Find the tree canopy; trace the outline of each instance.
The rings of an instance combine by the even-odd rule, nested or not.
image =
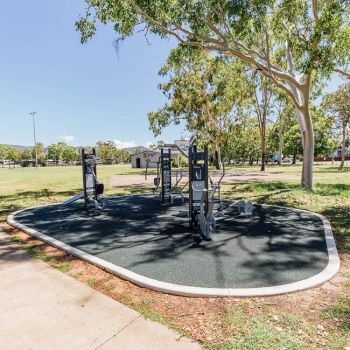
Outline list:
[[[196,133],[198,139],[204,140],[212,146],[216,153],[217,162],[219,167],[221,163],[220,146],[224,141],[227,135],[230,123],[236,112],[244,102],[247,89],[246,77],[243,73],[243,68],[241,63],[235,60],[229,62],[221,57],[213,57],[206,52],[185,48],[177,48],[171,52],[166,64],[160,70],[159,74],[169,79],[159,86],[168,101],[161,109],[148,114],[151,129],[157,137],[163,128],[171,124],[178,124],[184,120],[188,131]]]
[[[189,0],[86,0],[88,7],[86,13],[77,23],[77,28],[81,33],[81,39],[84,43],[96,33],[96,23],[100,22],[104,24],[111,23],[118,34],[118,40],[122,40],[141,29],[146,33],[153,33],[164,37],[171,36],[177,39],[180,45],[194,47],[239,59],[252,69],[256,69],[289,97],[295,106],[303,145],[303,168],[301,184],[306,188],[313,188],[314,133],[310,109],[310,97],[314,81],[323,77],[329,77],[333,70],[344,73],[344,67],[349,63],[350,35],[350,4],[348,0],[254,0],[250,1],[236,0],[205,1]]]

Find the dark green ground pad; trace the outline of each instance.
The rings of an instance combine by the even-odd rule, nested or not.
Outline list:
[[[162,205],[158,200],[150,196],[128,196],[106,199],[106,206],[102,214],[98,216],[84,213],[81,203],[48,206],[26,210],[15,215],[14,219],[18,222],[81,250],[142,275],[162,281],[189,286],[222,288],[265,287],[295,282],[315,275],[325,268],[328,262],[328,258],[322,221],[315,215],[286,208],[255,206],[253,218],[231,217],[219,222],[212,242],[204,242],[196,246],[188,226],[188,219],[183,215],[187,210],[187,205],[181,206]]]

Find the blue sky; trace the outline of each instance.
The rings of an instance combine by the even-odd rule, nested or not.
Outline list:
[[[117,140],[122,145],[144,145],[155,140],[148,126],[147,113],[161,107],[165,101],[157,86],[160,81],[158,71],[165,62],[169,50],[175,46],[175,42],[152,37],[149,45],[141,33],[121,43],[118,55],[114,46],[116,35],[110,27],[101,27],[93,40],[82,46],[79,33],[75,31],[74,24],[86,7],[83,0],[10,0],[2,3],[0,15],[1,50],[0,61],[0,143],[33,145],[32,126],[29,112],[37,111],[37,139],[47,145],[64,139],[73,145],[92,145],[101,140]],[[172,127],[167,129],[159,139],[170,141],[186,135],[182,127]]]
[[[147,113],[163,105],[164,99],[157,86],[160,81],[158,71],[165,61],[169,50],[176,44],[152,37],[148,45],[142,33],[123,42],[117,55],[114,45],[116,35],[111,28],[101,27],[95,38],[85,45],[81,45],[79,33],[75,31],[74,23],[85,8],[84,1],[58,0],[43,1],[37,0],[12,0],[3,3],[0,15],[1,50],[0,61],[0,142],[4,143],[29,145],[33,143],[31,119],[28,112],[37,111],[37,139],[46,144],[66,139],[74,145],[90,145],[100,140],[118,140],[125,143],[142,145],[155,140],[148,126]],[[172,140],[181,136],[182,127],[173,127],[166,131],[161,139]]]

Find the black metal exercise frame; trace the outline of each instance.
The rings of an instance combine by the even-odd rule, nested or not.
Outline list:
[[[204,147],[204,152],[197,152],[197,145],[190,145],[189,150],[189,158],[188,156],[189,164],[189,223],[192,230],[196,230],[197,220],[197,216],[200,210],[200,205],[202,198],[202,192],[199,190],[195,191],[194,188],[198,184],[200,188],[205,191],[206,195],[205,204],[205,215],[207,214],[208,208],[208,148],[206,144]]]

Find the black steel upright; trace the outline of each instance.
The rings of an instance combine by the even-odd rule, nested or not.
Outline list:
[[[95,190],[97,172],[96,163],[96,151],[93,147],[92,153],[86,153],[84,147],[82,150],[82,166],[83,180],[84,202],[84,207],[87,211],[89,200],[89,195],[93,195],[97,201],[97,194]]]
[[[204,146],[204,150],[201,152],[197,152],[197,145],[190,145],[189,150],[189,222],[191,230],[196,228],[196,218],[200,210],[200,204],[202,199],[203,191],[205,191],[205,215],[207,214],[208,206],[208,149],[207,145]]]
[[[171,188],[171,151],[169,148],[167,153],[163,147],[161,150],[161,182],[162,186],[161,187],[162,191],[161,192],[161,196],[162,202],[165,202],[165,200],[170,200]]]

